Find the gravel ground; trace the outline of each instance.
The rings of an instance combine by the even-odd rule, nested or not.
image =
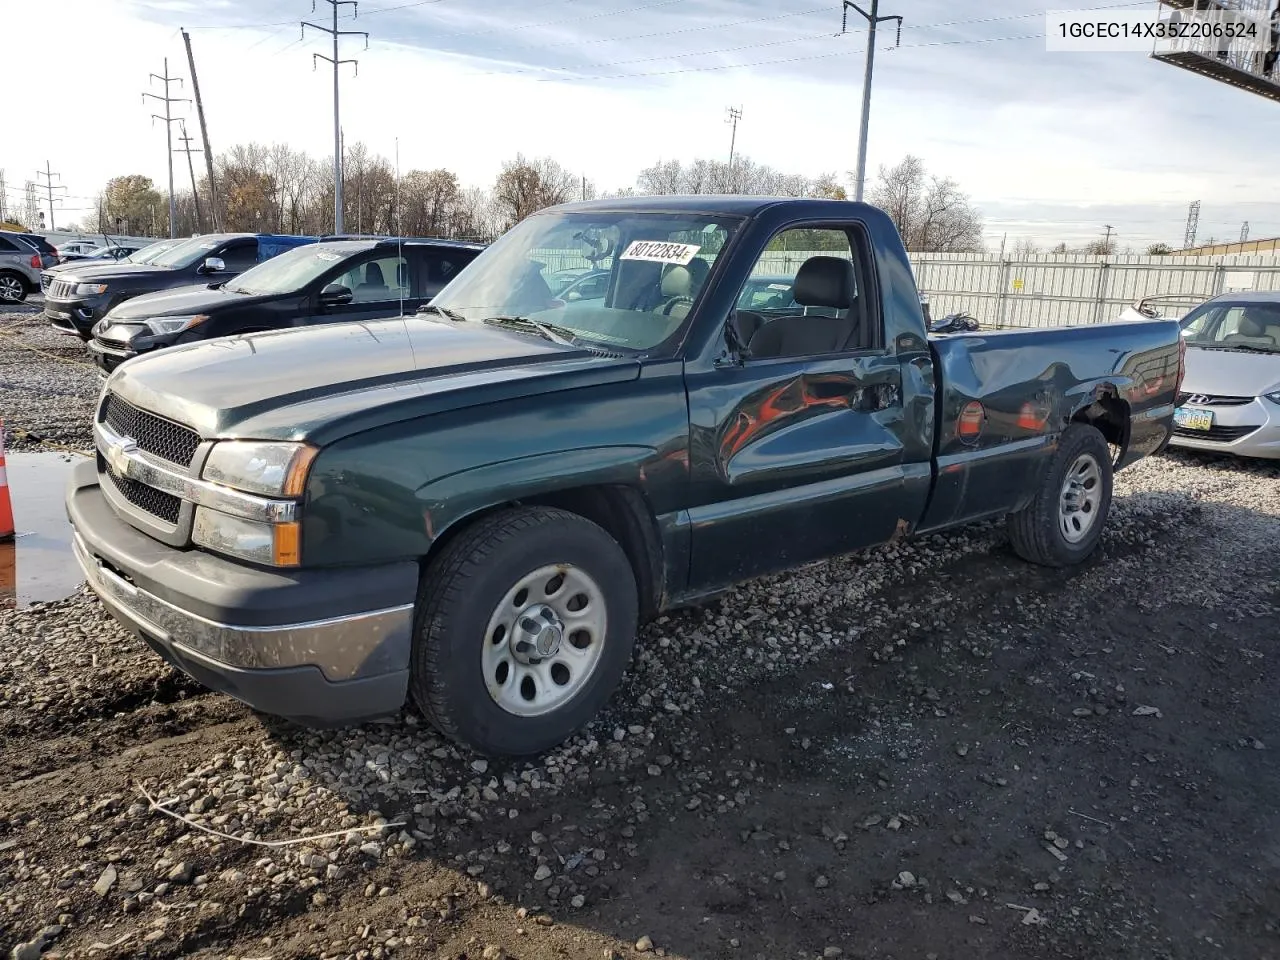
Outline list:
[[[1280,468],[1170,454],[1119,474],[1113,517],[1097,560],[1066,575],[1026,566],[1010,554],[1000,526],[987,525],[876,550],[740,586],[711,605],[666,616],[644,629],[633,668],[605,715],[579,738],[535,762],[486,763],[441,741],[416,717],[323,734],[287,726],[206,691],[168,668],[83,595],[0,617],[0,944],[16,956],[258,958],[632,958],[1051,958],[1272,957],[1280,955],[1280,667]],[[85,447],[95,375],[0,344],[0,411],[18,426]],[[0,324],[33,345],[68,347],[9,315]]]

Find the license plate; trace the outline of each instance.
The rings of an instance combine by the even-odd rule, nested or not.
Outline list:
[[[1175,426],[1188,430],[1209,431],[1213,426],[1213,411],[1190,408],[1176,408],[1174,415]]]

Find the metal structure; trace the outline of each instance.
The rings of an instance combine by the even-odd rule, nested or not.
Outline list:
[[[1247,241],[1249,234],[1249,225],[1248,221],[1243,221],[1240,234],[1240,243]]]
[[[189,34],[183,29],[182,31],[188,62],[198,120],[200,128],[208,182],[210,218],[215,230],[221,230],[222,226],[217,199],[216,181],[214,176],[213,157],[208,135],[206,122]]]
[[[1184,234],[1184,248],[1190,248],[1194,246],[1198,224],[1201,203],[1198,199],[1190,204],[1186,228]]]
[[[726,122],[732,124],[731,141],[729,156],[729,167],[731,176],[734,161],[736,142],[736,133],[738,122],[741,120],[743,113],[742,107],[728,107]]]
[[[168,63],[165,57],[163,75],[150,74],[149,79],[163,81],[165,93],[163,97],[151,92],[144,92],[142,95],[144,104],[148,97],[164,103],[165,115],[152,114],[153,120],[163,120],[166,124],[166,139],[167,149],[169,208],[169,235],[171,239],[176,238],[176,200],[174,188],[172,132],[172,124],[175,119],[172,115],[171,109],[174,102],[190,102],[189,98],[172,98],[169,93],[170,84],[176,82],[181,85],[183,81],[180,77],[173,77],[168,74]]]
[[[194,138],[190,137],[187,133],[184,120],[180,120],[182,135],[178,138],[184,144],[180,151],[186,153],[193,196],[196,226],[196,231],[202,233],[203,229],[199,197],[191,153],[196,152],[203,152],[198,148],[191,148],[190,144]]]
[[[301,33],[305,38],[305,28],[310,27],[332,37],[333,57],[313,52],[313,71],[318,58],[331,62],[333,69],[334,154],[335,207],[334,234],[344,233],[343,212],[343,164],[339,101],[339,68],[342,63],[352,63],[358,77],[358,59],[339,59],[339,38],[345,35],[363,35],[365,39],[365,49],[368,49],[368,33],[364,31],[343,31],[338,29],[338,11],[341,6],[350,5],[353,9],[353,18],[358,16],[358,0],[322,0],[330,4],[332,12],[332,27],[325,27],[306,21],[301,21]],[[312,0],[312,11],[315,11],[315,0]]]
[[[40,187],[46,191],[49,216],[47,229],[52,230],[56,229],[55,225],[53,204],[54,200],[53,194],[54,190],[67,190],[65,186],[54,184],[54,177],[61,179],[61,174],[52,171],[50,163],[46,159],[46,169],[36,171],[37,179],[44,177],[45,183]]]
[[[895,47],[900,45],[903,17],[895,15],[879,16],[879,0],[871,0],[871,8],[868,13],[851,0],[843,0],[842,15],[842,35],[847,32],[848,12],[851,7],[868,22],[869,32],[867,45],[857,163],[855,178],[855,201],[863,201],[871,95],[877,27],[880,22],[896,20],[898,29]]]
[[[1180,35],[1155,40],[1151,58],[1276,101],[1280,101],[1280,21],[1273,9],[1276,0],[1158,0],[1166,22],[1179,24]]]

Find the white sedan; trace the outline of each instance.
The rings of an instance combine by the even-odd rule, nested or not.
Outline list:
[[[1205,302],[1180,320],[1186,347],[1186,374],[1176,404],[1172,446],[1241,456],[1280,459],[1280,292],[1228,293]]]

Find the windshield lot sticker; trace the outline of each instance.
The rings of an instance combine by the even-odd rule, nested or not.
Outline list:
[[[700,249],[699,245],[670,242],[637,240],[632,242],[620,259],[683,265],[689,264]]]

